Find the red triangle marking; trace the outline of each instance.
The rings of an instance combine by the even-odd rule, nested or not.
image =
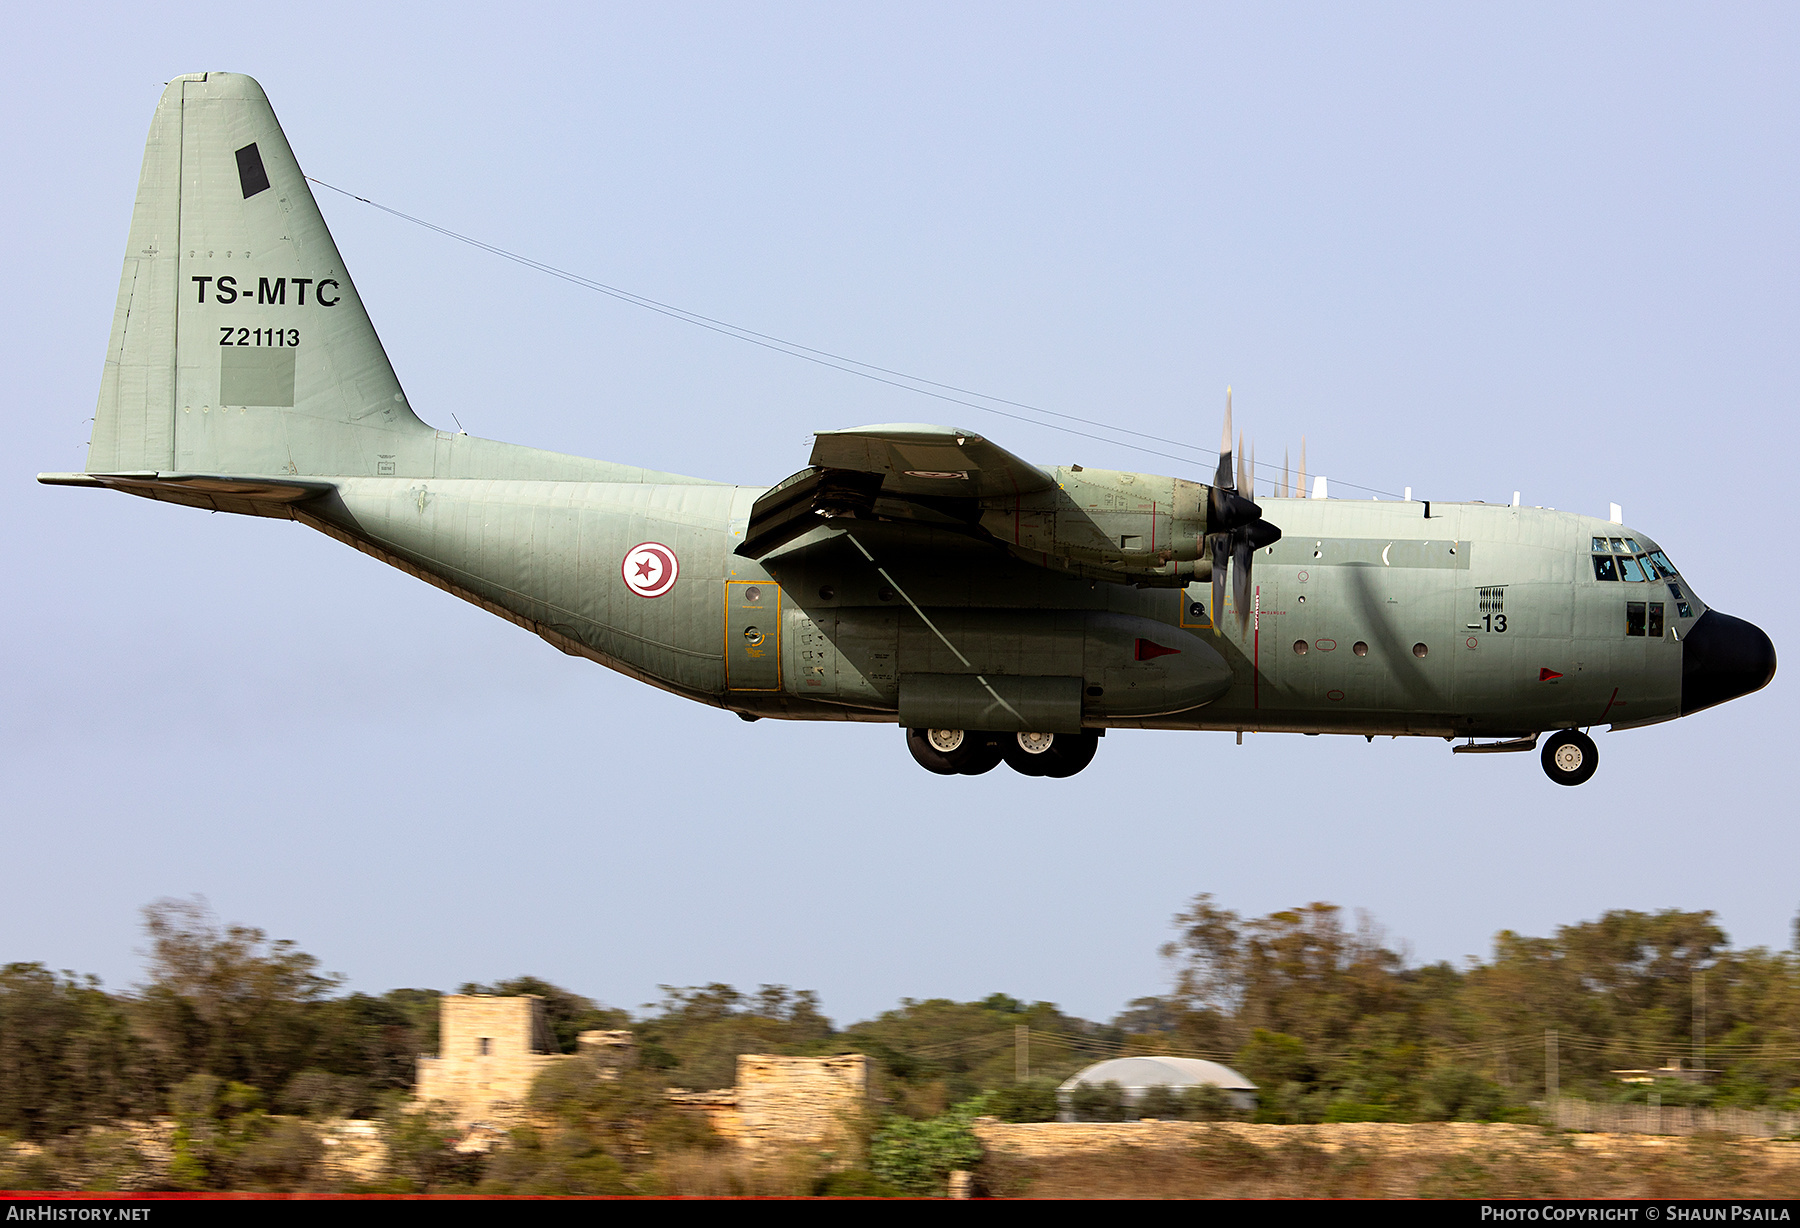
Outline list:
[[[1146,639],[1136,638],[1135,644],[1134,658],[1139,661],[1151,660],[1166,655],[1178,655],[1182,650],[1162,646]]]
[[[1563,677],[1564,675],[1548,668],[1540,668],[1540,682],[1557,680]]]

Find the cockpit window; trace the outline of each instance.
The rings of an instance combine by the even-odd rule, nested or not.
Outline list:
[[[1630,552],[1625,549],[1623,540],[1619,538],[1612,538],[1610,541],[1613,552],[1621,554]]]
[[[1593,537],[1592,540],[1591,551],[1598,553],[1605,553],[1610,551],[1608,539],[1600,537]]]
[[[1658,550],[1652,552],[1650,556],[1666,576],[1672,577],[1676,575],[1676,570],[1662,551]]]
[[[1641,553],[1641,549],[1635,539],[1628,539],[1624,539],[1627,551],[1634,554]]]
[[[1636,558],[1624,557],[1617,560],[1622,579],[1629,582],[1642,582],[1645,578]]]
[[[1662,575],[1651,557],[1645,556],[1638,559],[1648,579],[1654,581]]]
[[[1609,555],[1593,555],[1593,562],[1596,579],[1602,581],[1616,581],[1618,577],[1613,558]]]

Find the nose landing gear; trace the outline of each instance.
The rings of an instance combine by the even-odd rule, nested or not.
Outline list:
[[[1599,756],[1595,742],[1579,730],[1569,729],[1553,735],[1544,745],[1541,756],[1542,765],[1549,778],[1559,784],[1569,786],[1580,785],[1592,777],[1597,769]]]
[[[1003,760],[1022,775],[1061,778],[1072,776],[1090,764],[1097,750],[1099,733],[1086,731],[1077,734],[1019,733],[990,733],[960,730],[910,729],[907,734],[908,748],[917,762],[928,770],[941,775],[976,775],[989,771]]]

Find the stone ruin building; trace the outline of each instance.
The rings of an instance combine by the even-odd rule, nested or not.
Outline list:
[[[624,1069],[635,1060],[635,1045],[630,1031],[587,1031],[580,1035],[576,1054],[560,1054],[550,1031],[541,996],[444,995],[440,1000],[439,1054],[418,1058],[415,1099],[442,1105],[461,1128],[484,1133],[502,1130],[522,1121],[532,1084],[542,1071],[560,1062],[592,1062],[604,1071]],[[702,1092],[668,1089],[671,1101],[703,1114],[716,1133],[737,1147],[753,1152],[800,1148],[817,1151],[850,1151],[856,1122],[873,1107],[869,1059],[861,1054],[818,1057],[739,1055],[735,1087]]]

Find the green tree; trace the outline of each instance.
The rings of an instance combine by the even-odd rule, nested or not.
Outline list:
[[[157,1099],[156,1076],[151,1057],[134,1033],[124,1006],[101,990],[97,979],[55,974],[37,963],[12,963],[0,969],[0,1130],[36,1141],[121,1116],[154,1111]]]
[[[635,1029],[649,1066],[663,1068],[668,1084],[698,1090],[731,1086],[736,1080],[736,1057],[745,1053],[800,1054],[843,1051],[835,1042],[831,1022],[820,1012],[817,995],[811,991],[793,991],[781,985],[763,985],[755,995],[745,995],[729,984],[715,983],[704,986],[682,988],[663,986],[664,1000]]]
[[[198,1071],[274,1092],[307,1065],[318,1036],[318,1005],[341,980],[318,972],[317,961],[289,940],[270,941],[261,930],[239,925],[221,926],[203,901],[163,899],[144,909],[151,979],[142,996],[141,1013],[167,1067],[178,1072]]]

